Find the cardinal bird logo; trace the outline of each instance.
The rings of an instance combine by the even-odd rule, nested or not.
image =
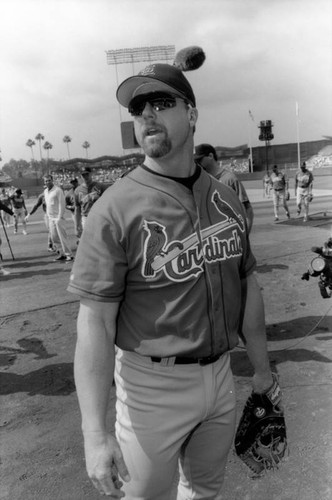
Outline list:
[[[166,240],[167,240],[164,226],[163,226],[156,222],[151,222],[145,221],[143,227],[148,233],[148,237],[145,243],[145,263],[143,273],[144,276],[149,277],[154,276],[155,272],[152,267],[152,264],[156,256],[162,256],[164,255]]]
[[[236,222],[238,225],[240,230],[243,232],[245,228],[244,220],[241,214],[236,214],[234,210],[228,203],[221,199],[220,195],[218,191],[215,191],[213,194],[212,200],[217,209],[219,213],[226,217],[230,223],[231,222]]]

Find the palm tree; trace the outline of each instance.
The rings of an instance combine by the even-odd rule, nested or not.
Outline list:
[[[47,152],[47,160],[49,160],[49,150],[53,148],[53,146],[50,142],[46,141],[43,146],[43,147]]]
[[[41,141],[45,140],[44,139],[44,136],[40,133],[38,133],[35,138],[39,143],[40,157],[40,161],[42,161],[42,156]]]
[[[70,143],[72,139],[71,140],[70,136],[66,135],[65,137],[64,135],[63,142],[66,143],[67,147],[68,157],[70,160],[69,142]]]
[[[30,139],[28,139],[27,143],[26,141],[26,146],[30,147],[31,148],[31,152],[33,161],[33,163],[35,159],[34,158],[33,146],[35,146],[36,142]]]
[[[88,158],[88,148],[90,147],[90,143],[87,141],[85,141],[82,145],[82,146],[86,151],[86,158]]]
[[[49,150],[53,148],[53,146],[50,142],[46,141],[43,146],[44,148],[47,152],[47,163],[46,161],[47,168],[48,170],[49,156]]]

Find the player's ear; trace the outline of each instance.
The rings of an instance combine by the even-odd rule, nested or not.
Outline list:
[[[188,109],[188,116],[189,122],[192,127],[195,127],[198,117],[198,112],[197,108],[194,108],[190,106]]]

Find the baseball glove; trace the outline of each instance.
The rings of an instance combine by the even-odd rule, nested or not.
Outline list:
[[[313,198],[313,196],[311,192],[308,196],[308,201],[309,203],[312,202]]]
[[[267,470],[277,468],[282,459],[285,455],[287,447],[286,427],[283,409],[281,405],[281,391],[278,382],[277,376],[273,374],[274,381],[272,386],[263,394],[258,394],[254,392],[250,395],[245,405],[235,436],[235,449],[237,454],[248,467],[257,475]]]

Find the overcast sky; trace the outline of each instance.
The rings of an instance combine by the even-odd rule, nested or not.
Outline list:
[[[71,0],[0,0],[0,146],[3,165],[12,158],[31,160],[31,151],[25,143],[41,132],[53,146],[51,156],[57,159],[67,159],[67,151],[62,139],[67,134],[73,139],[70,145],[71,157],[85,157],[82,142],[90,142],[89,158],[112,154],[123,155],[119,122],[131,119],[125,109],[120,112],[115,96],[117,84],[115,67],[107,64],[106,51],[125,48],[175,44],[176,51],[191,45],[200,45],[206,53],[206,62],[200,69],[186,74],[196,93],[199,116],[195,143],[203,142],[232,147],[251,142],[252,146],[262,145],[258,138],[260,120],[272,119],[275,144],[297,142],[296,100],[299,104],[299,127],[300,141],[319,140],[325,135],[332,135],[332,0]],[[133,74],[133,66],[117,65],[119,82]],[[135,64],[135,73],[144,67],[146,63]],[[249,109],[253,114],[254,122],[249,120]],[[37,146],[34,157],[40,158]]]

